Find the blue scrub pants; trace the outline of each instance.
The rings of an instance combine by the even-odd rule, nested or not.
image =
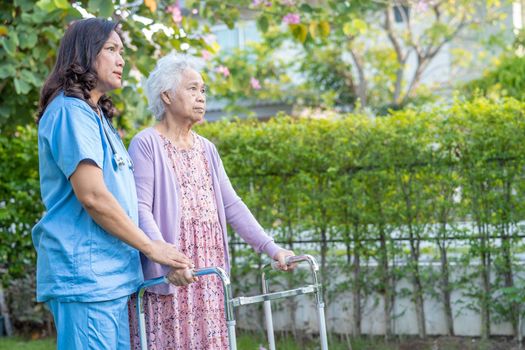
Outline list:
[[[127,302],[129,297],[125,296],[114,300],[98,302],[61,302],[54,299],[49,300],[47,303],[53,315],[57,331],[57,350],[130,350],[130,338],[128,312]]]

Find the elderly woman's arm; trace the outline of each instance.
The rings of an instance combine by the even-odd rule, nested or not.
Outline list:
[[[139,223],[140,227],[150,238],[158,240],[164,240],[163,236],[156,222],[153,214],[154,186],[155,179],[154,168],[154,151],[148,143],[142,139],[136,137],[131,141],[128,152],[134,163],[134,175],[137,193],[138,205]]]
[[[273,259],[279,262],[279,267],[284,270],[288,268],[285,262],[286,257],[295,255],[292,251],[284,249],[278,246],[271,237],[267,235],[262,227],[257,221],[247,206],[236,193],[226,173],[219,155],[216,153],[218,169],[218,177],[227,221],[232,227],[243,239],[258,252],[264,252]]]
[[[160,241],[165,241],[161,231],[156,221],[152,211],[154,198],[155,175],[154,166],[154,150],[148,142],[140,138],[134,138],[131,143],[128,151],[134,163],[135,167],[134,174],[137,192],[139,219],[140,228],[144,230],[148,236]],[[168,280],[175,285],[183,286],[198,280],[193,276],[188,268],[175,268],[170,271],[167,276]],[[184,257],[186,262],[190,268],[194,265],[191,260],[181,253],[178,253]]]

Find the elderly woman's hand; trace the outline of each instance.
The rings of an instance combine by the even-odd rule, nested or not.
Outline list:
[[[198,281],[197,277],[193,276],[192,270],[188,268],[174,268],[168,273],[167,278],[169,282],[177,286],[185,286],[194,282]]]
[[[274,259],[274,260],[278,262],[277,267],[279,269],[285,271],[289,270],[293,270],[296,266],[296,263],[288,265],[286,263],[286,258],[291,256],[295,256],[295,254],[292,250],[281,249],[275,254]]]

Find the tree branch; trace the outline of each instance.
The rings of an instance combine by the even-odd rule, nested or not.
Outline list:
[[[356,67],[358,74],[358,80],[359,82],[357,86],[357,91],[355,91],[360,101],[362,107],[367,107],[367,84],[366,77],[364,71],[363,62],[352,48],[349,49],[350,53],[354,62],[354,66]]]
[[[383,27],[385,29],[388,38],[392,45],[394,49],[399,66],[396,72],[396,76],[394,92],[392,98],[394,104],[398,103],[402,88],[402,82],[403,82],[406,59],[409,56],[405,53],[404,53],[400,42],[396,36],[394,29],[392,25],[392,17],[393,7],[390,3],[385,9],[384,13],[385,19]],[[401,6],[396,3],[394,6]],[[410,24],[406,26],[410,29]],[[406,22],[406,15],[405,20]]]

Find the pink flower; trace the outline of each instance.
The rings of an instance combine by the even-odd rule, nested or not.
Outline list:
[[[266,348],[261,345],[259,345],[259,349],[257,350],[268,350]]]
[[[256,7],[262,5],[266,5],[264,6],[270,7],[272,6],[272,2],[267,0],[253,0],[252,2],[252,6]]]
[[[281,4],[287,6],[293,6],[295,5],[295,1],[293,0],[281,0]]]
[[[225,66],[222,65],[217,67],[216,72],[220,73],[221,74],[225,77],[226,77],[230,76],[230,72],[228,68]]]
[[[209,61],[210,60],[212,56],[210,52],[206,50],[202,50],[201,53],[202,57],[205,61]]]
[[[261,86],[259,80],[253,77],[251,77],[250,82],[251,87],[255,90],[257,90],[261,89]]]
[[[291,24],[299,24],[300,22],[300,15],[297,13],[289,13],[283,17],[283,22],[290,25]]]
[[[182,21],[182,14],[180,8],[176,5],[170,5],[166,8],[166,12],[171,13],[173,20],[176,23],[181,23]]]
[[[427,12],[426,11],[430,8],[428,7],[433,6],[435,5],[435,1],[433,0],[418,0],[415,9],[417,13]]]
[[[197,15],[198,13],[198,9],[194,8],[193,10],[192,8],[192,14]]]

